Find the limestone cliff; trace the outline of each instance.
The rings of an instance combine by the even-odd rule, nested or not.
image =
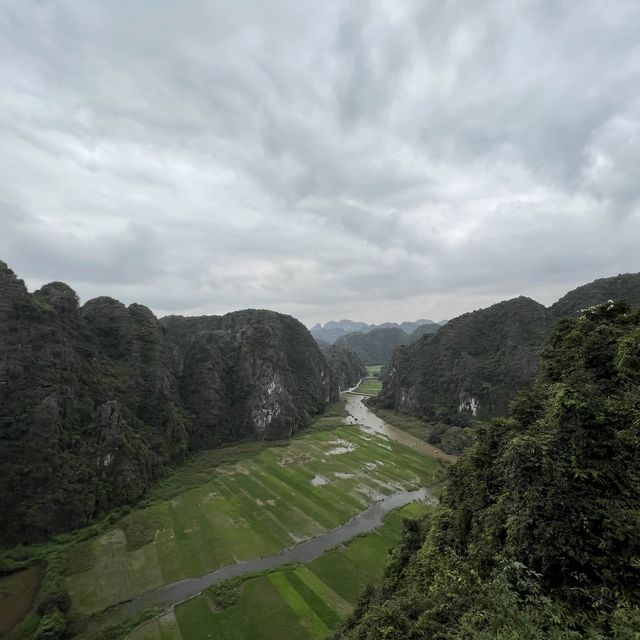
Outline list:
[[[109,297],[96,298],[79,307],[77,295],[66,284],[54,282],[31,294],[6,264],[0,262],[0,484],[1,540],[24,541],[42,539],[55,532],[84,525],[96,515],[138,498],[167,465],[179,463],[193,450],[246,438],[286,438],[306,425],[310,417],[336,397],[339,380],[332,380],[332,370],[306,328],[294,318],[268,311],[247,310],[214,317],[188,318],[170,317],[159,321],[148,308],[137,304],[127,306]]]

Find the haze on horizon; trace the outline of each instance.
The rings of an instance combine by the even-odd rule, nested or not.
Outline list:
[[[568,290],[599,277],[639,270],[640,167],[640,6],[636,1],[598,2],[325,2],[122,2],[6,0],[0,8],[0,66],[4,83],[0,103],[0,255],[32,289],[54,279],[68,282],[85,300],[102,294],[150,306],[158,315],[220,313],[247,307],[270,308],[296,316],[308,325],[346,318],[373,323],[431,318],[436,321],[522,294],[549,305]]]

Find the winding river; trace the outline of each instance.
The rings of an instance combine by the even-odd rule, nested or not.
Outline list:
[[[132,617],[148,607],[159,606],[168,609],[177,604],[196,596],[209,586],[240,576],[277,568],[290,563],[307,563],[317,558],[325,552],[362,534],[371,532],[381,525],[386,514],[393,510],[418,500],[425,500],[431,496],[426,488],[412,491],[404,491],[391,495],[372,505],[344,525],[288,548],[275,555],[240,562],[216,570],[197,578],[188,578],[145,593],[131,600],[115,606],[111,610],[119,618]],[[427,455],[433,455],[433,447],[416,438],[389,425],[369,410],[362,402],[363,397],[346,391],[343,395],[349,415],[345,421],[350,424],[360,424],[362,428],[375,431],[408,446],[414,447]],[[420,446],[426,445],[428,452]]]

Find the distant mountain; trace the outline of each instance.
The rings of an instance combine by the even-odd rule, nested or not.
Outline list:
[[[410,333],[410,342],[414,342],[420,339],[425,335],[433,335],[437,333],[441,328],[440,324],[433,323],[428,324],[422,324],[415,328],[415,330]]]
[[[350,333],[357,332],[366,333],[374,329],[381,328],[395,328],[400,329],[408,335],[413,333],[419,327],[425,325],[431,325],[434,329],[434,333],[439,328],[439,324],[427,319],[420,319],[412,322],[408,321],[400,323],[402,324],[387,322],[377,325],[360,322],[354,322],[350,320],[333,321],[327,322],[324,326],[318,323],[310,331],[316,340],[321,340],[332,345],[337,339]]]
[[[334,345],[349,349],[357,354],[365,365],[383,364],[389,361],[395,348],[401,345],[408,344],[410,340],[409,336],[399,327],[372,328],[368,333],[359,332],[351,333],[338,339]]]
[[[398,349],[386,370],[383,389],[375,402],[381,407],[392,408],[421,416],[429,420],[445,420],[457,415],[484,418],[505,412],[514,393],[534,380],[538,366],[538,354],[545,341],[552,323],[552,316],[544,306],[528,298],[521,297],[508,301],[499,303],[486,309],[465,314],[450,321],[433,336]]]
[[[137,499],[166,466],[181,462],[190,451],[250,437],[256,439],[285,438],[301,428],[330,401],[337,397],[338,387],[362,371],[333,358],[326,360],[306,328],[292,317],[270,311],[248,310],[217,316],[186,318],[174,316],[158,320],[149,309],[136,303],[127,306],[109,297],[99,297],[79,307],[77,294],[64,283],[54,282],[31,294],[5,263],[0,262],[0,513],[0,539],[27,542],[88,523],[94,516]]]
[[[450,320],[433,335],[426,338],[419,336],[429,332],[423,325],[411,335],[412,345],[399,348],[386,368],[383,389],[375,401],[382,407],[400,410],[434,420],[463,423],[471,417],[485,418],[506,413],[509,402],[519,390],[530,385],[535,378],[541,349],[546,348],[551,329],[561,318],[578,316],[581,310],[611,300],[623,300],[640,306],[640,272],[600,279],[569,292],[548,309],[530,299],[521,297]]]

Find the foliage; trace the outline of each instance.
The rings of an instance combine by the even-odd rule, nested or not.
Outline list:
[[[210,599],[218,610],[222,610],[231,606],[237,603],[240,597],[241,589],[244,579],[236,578],[211,586],[207,589],[207,593]]]
[[[136,510],[123,518],[120,523],[121,528],[123,529],[127,538],[127,548],[130,550],[135,550],[154,540],[156,530],[162,525],[153,512],[149,510]]]
[[[344,639],[405,638],[437,640],[507,638],[521,639],[636,638],[640,627],[640,506],[640,383],[638,353],[640,349],[640,311],[624,303],[610,303],[588,310],[582,318],[560,322],[542,359],[542,372],[534,388],[517,396],[509,419],[498,419],[478,429],[478,444],[449,469],[449,484],[434,515],[406,529],[403,545],[390,557],[382,587],[363,603],[356,615],[346,620],[336,637]]]
[[[365,365],[375,365],[388,362],[392,355],[395,348],[399,346],[410,342],[410,337],[402,329],[395,327],[387,327],[385,328],[377,328],[365,333],[361,332],[353,332],[337,339],[334,345],[349,349],[357,354]]]
[[[376,407],[371,407],[374,412],[390,424],[404,430],[413,435],[452,455],[459,455],[474,444],[476,438],[474,429],[470,427],[460,427],[450,424],[435,422],[427,422],[413,415]]]
[[[625,301],[634,305],[640,305],[640,273],[627,273],[612,277],[599,279],[570,291],[550,307],[551,313],[558,319],[569,317],[575,317],[581,314],[583,310],[596,305],[604,303],[610,300],[617,301]]]
[[[3,514],[0,541],[7,543],[42,541],[59,532],[83,527],[99,515],[138,501],[168,468],[180,464],[194,451],[244,439],[282,439],[302,428],[337,394],[338,384],[305,326],[291,317],[268,311],[248,310],[215,317],[157,319],[149,309],[137,304],[125,305],[109,297],[97,297],[80,307],[77,295],[65,283],[51,283],[32,294],[4,263],[0,263],[0,434],[0,510]],[[22,563],[4,555],[3,570],[19,569]]]
[[[335,395],[339,391],[351,388],[367,375],[367,371],[360,357],[352,350],[346,347],[337,345],[329,345],[320,348],[331,370],[331,376],[334,389],[332,390]]]
[[[64,637],[67,624],[64,615],[58,610],[55,609],[43,616],[38,626],[35,637],[35,640],[57,640]]]
[[[410,345],[399,348],[385,370],[384,385],[376,403],[379,407],[390,408],[414,414],[429,422],[447,423],[462,427],[469,426],[473,418],[483,419],[504,413],[516,392],[532,383],[538,369],[538,354],[546,340],[552,319],[543,306],[527,298],[521,297],[476,312],[465,314],[451,321],[433,336],[428,336]]]

